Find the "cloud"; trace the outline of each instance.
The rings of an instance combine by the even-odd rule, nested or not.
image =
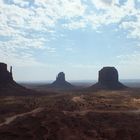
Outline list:
[[[71,30],[75,29],[79,29],[89,27],[89,24],[93,29],[94,30],[98,30],[98,28],[111,24],[117,24],[119,29],[130,30],[134,25],[135,23],[135,27],[138,28],[139,20],[139,9],[135,7],[137,3],[133,0],[127,0],[123,3],[125,4],[121,4],[119,0],[92,0],[92,5],[86,4],[84,12],[81,13],[84,13],[77,18],[76,17],[70,21],[64,23],[64,27],[69,29]],[[135,31],[134,27],[132,31],[132,32],[134,31],[135,32],[134,34],[138,35],[138,32],[136,32]],[[134,36],[138,39],[140,39],[139,36]],[[126,19],[129,19],[129,22],[128,20],[126,24]],[[134,18],[134,17],[138,20],[133,20]],[[133,22],[133,26],[132,24]],[[129,23],[129,27],[128,25]]]
[[[18,53],[16,49],[12,48],[10,49],[4,48],[6,47],[1,47],[0,52],[1,56],[0,54],[0,58],[1,62],[4,62],[8,64],[9,65],[13,64],[11,65],[15,66],[19,66],[21,67],[28,66],[30,67],[35,66],[39,65],[37,66],[44,65],[36,61],[34,57],[33,58],[32,53],[27,52],[29,53],[26,52],[26,50],[24,54],[24,51],[20,53]]]
[[[35,49],[41,50],[46,49],[49,53],[56,52],[56,48],[47,46],[47,42],[54,40],[54,34],[57,34],[57,29],[61,30],[65,29],[72,30],[85,28],[92,27],[93,30],[98,30],[98,28],[111,24],[117,24],[119,29],[123,29],[128,31],[128,36],[132,38],[140,39],[140,34],[139,36],[140,29],[139,25],[140,25],[139,7],[136,7],[136,4],[140,3],[139,1],[130,0],[126,0],[122,5],[120,0],[91,0],[91,4],[89,4],[85,1],[79,0],[0,0],[0,44],[0,52],[6,55],[8,60],[9,58],[14,61],[20,61],[24,60],[31,61],[39,63],[37,59],[34,54]],[[2,54],[0,58],[4,57]],[[17,55],[19,53],[20,57]],[[135,17],[135,20],[132,18]],[[21,52],[24,50],[24,53]]]
[[[136,38],[140,39],[140,33],[139,35],[140,31],[140,16],[138,15],[136,15],[136,20],[132,21],[128,21],[124,22],[119,26],[122,28],[128,30],[129,34],[128,33],[128,38],[134,38],[138,39]]]
[[[46,49],[46,51],[51,52],[55,52],[56,48],[47,46],[47,41],[49,41],[54,38],[54,32],[56,27],[55,27],[57,23],[60,19],[65,19],[70,20],[70,19],[75,17],[82,16],[84,13],[85,8],[82,4],[80,0],[75,1],[65,0],[61,1],[57,0],[24,0],[0,0],[0,37],[1,37],[0,42],[0,48],[1,52],[5,54],[7,51],[7,59],[13,57],[12,61],[13,60],[18,60],[27,59],[31,61],[35,61],[34,54],[34,49]],[[21,57],[16,56],[18,52],[20,54]],[[19,52],[20,52],[24,50],[24,54]],[[29,56],[25,58],[25,54]],[[30,56],[30,59],[28,58]]]
[[[92,2],[95,6],[97,9],[106,9],[110,7],[110,6],[114,4],[114,1],[110,0],[92,0]]]

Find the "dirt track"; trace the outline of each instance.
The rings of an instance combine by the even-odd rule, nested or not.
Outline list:
[[[5,120],[6,121],[2,123],[1,122],[0,127],[6,125],[10,124],[12,122],[18,118],[21,117],[25,117],[23,116],[29,115],[33,116],[37,114],[35,113],[38,113],[44,110],[42,109],[44,108],[38,107],[40,108],[37,108],[29,112],[18,114],[11,117],[6,118]]]

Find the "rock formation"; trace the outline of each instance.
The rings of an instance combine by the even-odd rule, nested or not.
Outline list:
[[[10,83],[14,82],[13,81],[12,71],[12,67],[10,67],[10,73],[7,69],[7,64],[3,63],[0,63],[0,84],[3,85]]]
[[[62,72],[60,72],[57,76],[55,81],[51,84],[48,86],[52,88],[65,89],[73,88],[74,86],[65,80],[65,74]]]
[[[13,95],[11,96],[15,95],[13,96],[18,95],[28,95],[33,91],[28,90],[15,82],[13,79],[12,70],[12,66],[10,67],[10,71],[7,70],[7,64],[3,63],[0,63],[0,96],[7,96],[11,95],[9,96]]]
[[[60,72],[56,78],[56,82],[60,83],[61,81],[61,83],[65,82],[65,74],[62,72]]]
[[[91,86],[91,88],[102,89],[122,89],[127,87],[125,86],[121,83],[119,81],[119,77],[117,69],[114,67],[103,67],[99,72],[98,83],[94,84],[96,85]]]
[[[13,80],[12,70],[12,66],[10,67],[10,71],[7,70],[7,64],[3,63],[0,62],[0,96],[21,96],[36,95],[43,95],[48,94],[48,92],[44,93],[40,93],[36,91],[29,89],[26,88],[17,83]],[[50,92],[49,93],[50,95]]]

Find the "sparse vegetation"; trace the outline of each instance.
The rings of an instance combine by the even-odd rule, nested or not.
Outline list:
[[[0,137],[6,140],[14,139],[18,137],[19,140],[24,138],[28,140],[60,140],[58,139],[65,140],[73,139],[76,140],[89,140],[93,139],[98,140],[119,140],[119,139],[123,140],[127,138],[131,140],[138,140],[139,136],[138,130],[140,130],[139,124],[140,124],[139,118],[140,100],[140,90],[124,90],[122,91],[104,91],[90,92],[86,93],[86,95],[84,91],[70,91],[70,92],[44,96],[6,96],[0,97],[0,124],[4,123],[7,118],[11,117],[9,125],[4,125],[0,126]],[[137,127],[137,130],[134,129]]]

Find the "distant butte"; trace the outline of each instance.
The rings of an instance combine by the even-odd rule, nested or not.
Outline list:
[[[63,89],[69,89],[74,88],[74,86],[65,80],[65,73],[64,72],[60,72],[57,76],[55,81],[51,84],[48,86],[52,88]]]
[[[118,90],[122,89],[127,88],[126,86],[119,82],[119,77],[117,69],[114,67],[103,67],[99,72],[98,83],[97,83],[89,88],[94,89],[92,88],[97,89],[107,89],[114,90]]]

